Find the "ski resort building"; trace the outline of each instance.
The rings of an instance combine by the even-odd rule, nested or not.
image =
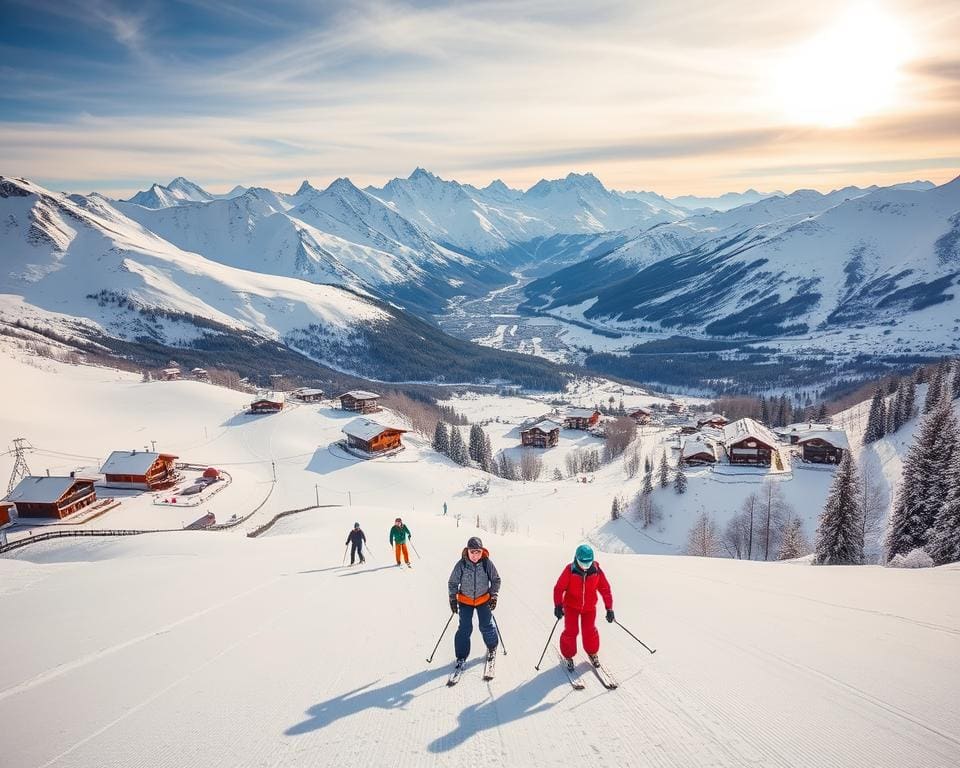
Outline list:
[[[292,397],[302,402],[318,402],[323,400],[325,394],[322,389],[310,388],[300,388],[290,393]]]
[[[651,412],[642,408],[638,408],[628,413],[629,417],[634,420],[637,425],[645,425],[650,423],[652,416]]]
[[[181,376],[181,372],[179,368],[167,368],[162,371],[162,375],[164,380],[169,381],[179,380]]]
[[[717,458],[715,444],[702,436],[692,436],[685,439],[681,448],[680,460],[683,464],[694,466],[712,464],[716,464]]]
[[[93,480],[66,476],[28,476],[21,481],[7,497],[5,501],[15,504],[18,517],[37,517],[61,519],[93,503],[97,498]]]
[[[356,418],[340,430],[347,436],[348,445],[352,448],[356,448],[372,454],[381,453],[402,447],[401,437],[407,430],[383,425],[368,419]]]
[[[563,427],[567,429],[571,429],[586,430],[596,425],[599,421],[601,417],[600,411],[592,408],[572,408],[565,411]]]
[[[149,451],[114,451],[108,458],[100,470],[105,476],[104,484],[108,487],[148,490],[156,490],[170,485],[176,480],[175,461],[178,457],[174,455]]]
[[[378,394],[361,390],[353,390],[340,395],[341,407],[345,410],[353,411],[364,414],[379,412],[381,408],[378,401],[380,397]]]
[[[780,440],[791,445],[795,445],[799,443],[802,438],[815,433],[833,431],[837,429],[833,425],[824,423],[802,422],[779,428],[773,430]]]
[[[14,516],[14,506],[13,502],[4,501],[0,501],[0,528],[10,525]]]
[[[249,412],[253,414],[264,413],[274,413],[282,411],[285,403],[285,399],[282,393],[272,393],[261,394],[251,403]]]
[[[808,432],[798,439],[797,443],[801,448],[803,460],[816,463],[838,463],[842,460],[844,451],[850,449],[845,430],[832,428],[826,430]]]
[[[541,419],[532,425],[520,431],[522,446],[527,447],[548,448],[556,446],[559,441],[560,425],[549,419]]]
[[[724,427],[724,446],[731,464],[742,464],[771,466],[774,455],[777,451],[777,438],[772,432],[755,420],[748,418],[743,418]]]
[[[729,422],[725,417],[719,414],[711,414],[697,419],[697,425],[700,429],[706,426],[717,429],[721,429],[726,426]]]

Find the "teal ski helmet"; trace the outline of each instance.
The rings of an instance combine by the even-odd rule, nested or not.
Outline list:
[[[589,568],[593,564],[594,558],[594,551],[590,545],[585,543],[578,546],[575,553],[575,559],[580,566],[585,570]]]

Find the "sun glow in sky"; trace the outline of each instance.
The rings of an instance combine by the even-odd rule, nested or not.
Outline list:
[[[812,38],[790,49],[774,72],[774,87],[785,118],[792,123],[832,127],[851,126],[861,118],[895,109],[901,97],[902,69],[914,55],[915,47],[907,23],[875,4],[861,3],[842,10],[835,20]]]
[[[960,171],[960,1],[949,0],[727,0],[723,2],[637,0],[292,0],[266,4],[258,0],[0,0],[0,174],[25,176],[54,189],[122,195],[183,175],[218,193],[243,183],[293,191],[305,177],[318,186],[345,175],[360,185],[379,185],[420,165],[445,178],[484,186],[495,178],[519,188],[572,172],[594,172],[607,186],[622,190],[652,189],[664,194],[716,194],[753,187],[766,191],[893,183],[917,178],[945,183]]]

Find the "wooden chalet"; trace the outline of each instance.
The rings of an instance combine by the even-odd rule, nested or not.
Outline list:
[[[105,475],[104,485],[109,487],[148,490],[154,490],[171,486],[176,481],[175,460],[179,457],[175,455],[149,451],[113,451],[99,471]]]
[[[837,429],[833,425],[809,422],[800,422],[783,427],[773,429],[774,433],[784,442],[793,445],[799,444],[800,440],[810,434],[825,431],[833,431]]]
[[[16,512],[19,517],[37,517],[61,519],[93,503],[97,498],[93,480],[66,476],[28,476],[21,481],[6,498],[6,502],[12,502],[16,507]]]
[[[678,426],[680,435],[695,435],[700,429],[699,425],[695,422],[689,421],[678,424]]]
[[[292,392],[291,396],[302,402],[318,402],[324,399],[325,392],[321,389],[311,388],[301,388]]]
[[[162,376],[164,380],[169,381],[179,380],[181,376],[181,372],[179,368],[168,368],[162,370]]]
[[[675,401],[671,401],[667,407],[667,411],[673,414],[677,414],[681,413],[685,409],[682,403]]]
[[[209,381],[209,374],[207,370],[199,367],[196,367],[191,370],[191,374],[196,380],[203,381]]]
[[[586,430],[596,425],[599,421],[602,415],[600,411],[593,408],[571,408],[566,411],[563,418],[563,428],[570,429]]]
[[[342,394],[339,397],[342,409],[365,414],[379,412],[381,408],[378,401],[380,397],[378,394],[361,390],[352,390]]]
[[[729,423],[727,418],[719,414],[710,414],[697,419],[697,425],[700,429],[706,426],[717,429],[721,429]]]
[[[743,418],[724,427],[724,446],[731,464],[763,465],[768,466],[772,464],[773,456],[777,449],[777,438],[772,432],[755,420],[748,418]]]
[[[801,448],[803,460],[816,463],[839,463],[842,459],[845,450],[850,450],[846,434],[842,429],[828,429],[828,430],[808,432],[798,440],[798,444]]]
[[[276,413],[282,411],[286,400],[282,394],[272,392],[259,395],[251,402],[249,412],[253,414],[264,413]]]
[[[348,445],[353,448],[357,448],[371,454],[380,453],[402,447],[401,437],[407,430],[384,425],[368,419],[356,418],[340,430],[347,436]]]
[[[710,441],[701,436],[692,436],[685,439],[681,448],[680,461],[684,464],[694,466],[698,465],[715,464],[717,460],[715,445]]]
[[[15,510],[13,502],[5,501],[0,501],[0,529],[10,524],[13,519]]]
[[[628,413],[628,416],[638,425],[645,425],[650,423],[652,416],[651,412],[642,408],[638,408]]]
[[[542,419],[520,431],[522,446],[527,447],[548,448],[556,446],[559,441],[560,425],[549,419]]]

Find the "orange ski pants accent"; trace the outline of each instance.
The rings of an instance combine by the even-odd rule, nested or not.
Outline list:
[[[401,564],[401,555],[406,563],[409,564],[410,562],[408,551],[406,543],[395,543],[395,555],[397,564]]]

